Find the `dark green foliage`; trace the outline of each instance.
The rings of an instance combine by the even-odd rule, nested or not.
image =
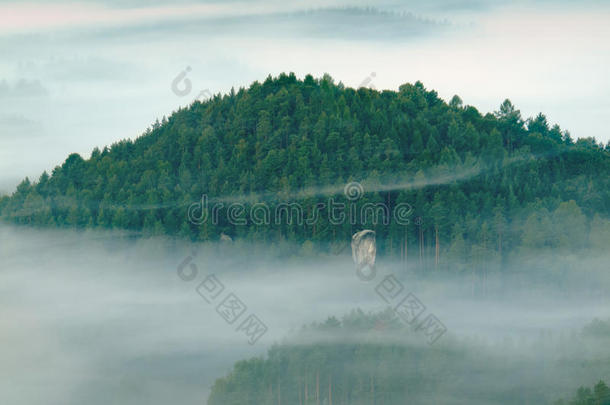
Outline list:
[[[140,231],[145,235],[166,234],[199,240],[218,239],[222,232],[233,237],[261,241],[285,240],[308,246],[348,239],[352,232],[365,226],[376,229],[381,252],[413,256],[441,267],[448,254],[502,261],[507,254],[525,247],[579,249],[595,242],[589,231],[607,233],[610,208],[610,151],[592,139],[573,141],[569,134],[549,125],[543,114],[526,121],[507,99],[496,114],[482,115],[455,96],[449,105],[419,83],[401,85],[398,92],[346,88],[326,76],[318,80],[308,76],[300,82],[293,74],[283,74],[248,87],[180,110],[159,122],[134,141],[124,140],[100,151],[97,147],[88,160],[73,154],[49,176],[45,172],[35,184],[25,179],[11,196],[0,198],[0,215],[9,222],[47,226],[120,228]],[[368,202],[385,202],[391,210],[398,202],[409,203],[424,224],[403,226],[391,218],[388,224],[345,223],[333,225],[324,214],[315,224],[275,223],[255,226],[249,218],[247,226],[231,224],[226,216],[227,203],[219,213],[219,222],[194,225],[187,220],[187,207],[205,194],[211,199],[242,200],[275,205],[281,202],[301,202],[306,213],[329,197],[315,191],[334,189],[336,202],[347,202],[341,191],[347,181],[363,182],[365,193],[357,208]],[[306,196],[294,197],[304,190],[315,190]]]
[[[409,337],[410,332],[392,314],[391,310],[375,314],[367,314],[357,310],[339,320],[332,316],[322,323],[303,328],[293,339],[297,342],[275,345],[270,349],[266,358],[258,358],[237,362],[229,375],[216,381],[208,401],[209,405],[252,404],[370,404],[375,403],[402,404],[406,398],[416,399],[421,395],[430,396],[448,376],[442,365],[449,361],[457,367],[465,365],[467,359],[455,349],[444,347],[430,349],[416,344],[411,345],[383,342],[392,335],[395,343]],[[424,368],[428,371],[420,372]]]
[[[605,382],[600,380],[592,389],[587,387],[580,387],[573,399],[569,401],[561,400],[556,401],[554,405],[610,405],[610,389]]]
[[[340,319],[331,316],[325,322],[312,324],[268,350],[267,356],[237,362],[229,374],[215,381],[208,400],[209,405],[338,404],[439,404],[446,403],[467,404],[550,404],[557,396],[557,390],[569,382],[608,370],[609,360],[602,355],[606,350],[597,345],[589,346],[582,340],[542,334],[538,340],[519,344],[510,338],[490,346],[482,339],[459,340],[449,335],[431,346],[420,340],[421,336],[395,318],[391,310],[375,313],[367,313],[357,310]],[[573,402],[558,401],[555,405],[610,405],[610,391],[602,381],[592,389],[581,388]],[[580,345],[591,357],[585,361]]]
[[[584,327],[583,334],[588,337],[608,340],[610,343],[610,320],[605,321],[598,319],[596,319]]]

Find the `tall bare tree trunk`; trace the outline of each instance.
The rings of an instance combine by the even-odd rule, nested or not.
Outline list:
[[[502,232],[499,232],[498,236],[499,238],[498,242],[499,246],[498,245],[499,250],[500,268],[501,272],[503,269],[503,265],[502,246]]]
[[[419,259],[420,267],[423,266],[423,254],[424,250],[423,243],[423,232],[422,225],[419,225]]]
[[[328,394],[329,398],[329,405],[332,405],[332,379],[330,375],[329,376],[329,390]]]
[[[404,248],[403,246],[404,253],[403,257],[405,274],[406,273],[408,264],[408,225],[405,225],[404,240]]]
[[[400,245],[400,255],[401,263],[405,262],[404,261],[404,240],[401,240]]]
[[[435,225],[435,270],[438,270],[439,260],[439,242],[438,229],[438,225]]]
[[[502,256],[502,235],[501,231],[498,235],[498,245],[500,257]]]
[[[349,383],[347,375],[345,375],[344,380],[343,399],[343,405],[346,405],[348,402],[348,391]]]
[[[321,404],[320,403],[319,386],[319,369],[316,373],[316,401],[317,405]]]
[[[472,268],[472,273],[471,271],[472,277],[471,281],[472,283],[472,295],[473,299],[475,295],[475,290],[476,274],[478,267],[479,263],[478,254],[477,252],[474,257],[474,262]]]
[[[489,261],[485,260],[483,262],[483,293],[486,297],[487,295],[487,267],[485,262],[487,261],[488,262]],[[483,251],[485,254],[485,256],[489,256],[487,254],[486,239],[485,237],[483,240]]]
[[[301,383],[301,379],[299,379],[298,388],[299,405],[303,405],[302,398]]]

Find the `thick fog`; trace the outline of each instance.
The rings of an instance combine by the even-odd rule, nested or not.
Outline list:
[[[199,245],[165,239],[142,239],[126,233],[15,228],[2,225],[0,231],[0,403],[11,404],[204,404],[215,379],[227,374],[235,361],[264,354],[273,343],[293,340],[305,344],[318,338],[300,334],[301,325],[324,320],[331,314],[339,318],[357,307],[365,311],[380,311],[388,307],[376,290],[383,277],[392,274],[448,328],[434,345],[459,344],[471,353],[495,360],[489,369],[499,371],[469,375],[471,385],[452,392],[435,392],[436,399],[446,395],[448,403],[475,403],[472,390],[507,390],[530,384],[560,397],[573,391],[577,386],[610,377],[610,371],[592,363],[582,368],[580,362],[610,355],[607,345],[584,341],[580,330],[595,318],[610,319],[608,297],[607,252],[574,257],[557,252],[552,255],[524,257],[513,263],[509,277],[490,277],[484,289],[466,275],[422,274],[413,263],[397,263],[379,255],[376,278],[368,282],[357,276],[349,249],[337,255],[320,254],[314,258],[285,258],[272,255],[270,247],[246,245],[235,242]],[[230,325],[215,309],[220,300],[231,292],[247,307],[242,318]],[[267,330],[253,345],[239,325],[244,316],[252,314],[264,323]],[[225,288],[215,301],[208,303],[196,289],[212,273]],[[431,351],[424,335],[411,331],[387,338]],[[532,266],[549,268],[544,277],[533,277],[524,271]],[[561,356],[566,367],[548,367]]]

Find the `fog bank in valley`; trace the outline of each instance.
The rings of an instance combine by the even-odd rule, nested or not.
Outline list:
[[[310,257],[290,258],[278,256],[270,246],[235,243],[192,244],[163,238],[144,239],[125,233],[14,228],[2,225],[0,233],[0,404],[135,404],[204,404],[215,379],[227,374],[235,361],[253,356],[263,356],[274,342],[297,341],[302,345],[316,341],[315,335],[299,335],[301,326],[333,315],[340,317],[359,307],[364,311],[382,311],[388,306],[374,289],[384,277],[393,273],[408,291],[416,295],[447,327],[447,333],[434,345],[461,344],[468,351],[491,353],[505,371],[472,378],[472,386],[502,389],[522,383],[539,384],[541,390],[555,390],[558,397],[573,391],[578,385],[610,377],[610,371],[593,365],[574,373],[576,362],[609,355],[607,346],[583,340],[581,329],[595,318],[610,319],[607,270],[608,254],[603,252],[581,255],[553,252],[514,259],[505,275],[490,274],[484,286],[466,270],[453,274],[425,273],[412,263],[402,263],[378,256],[378,276],[368,283],[357,276],[348,250],[337,255],[321,254]],[[229,325],[215,309],[218,302],[207,303],[196,289],[212,273],[225,287],[223,295],[234,293],[247,307],[245,314],[254,314],[267,326],[267,332],[252,346],[243,331],[238,331],[239,321]],[[414,332],[405,332],[404,343],[431,351],[424,337]],[[563,357],[565,368],[544,368],[532,365],[549,364]],[[188,263],[185,269],[195,277],[180,277],[179,264]],[[547,269],[543,276],[527,273],[530,268]],[[469,386],[456,396],[467,403]]]

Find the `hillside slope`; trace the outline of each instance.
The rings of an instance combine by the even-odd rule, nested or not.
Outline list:
[[[221,233],[246,240],[295,242],[307,251],[318,243],[347,240],[353,231],[366,227],[376,229],[382,252],[435,257],[472,255],[501,256],[521,247],[577,249],[607,240],[610,209],[610,149],[591,139],[572,140],[569,133],[549,124],[543,114],[526,121],[507,99],[495,114],[482,115],[473,106],[464,106],[457,95],[448,104],[420,83],[405,84],[396,91],[355,90],[336,83],[329,77],[297,79],[293,74],[284,74],[238,91],[181,109],[154,125],[134,141],[127,140],[93,151],[89,160],[73,153],[49,175],[44,172],[38,181],[24,180],[12,195],[0,198],[0,215],[7,222],[45,226],[94,227],[128,229],[148,234],[165,234],[201,240],[219,239]],[[315,206],[330,199],[360,209],[367,203],[386,203],[388,221],[364,215],[353,220],[335,220],[325,211],[311,222],[289,221],[276,210],[278,204],[299,202],[304,216],[311,217]],[[216,208],[216,216],[209,215],[206,221],[189,221],[187,211],[205,195]],[[249,216],[255,203],[266,204],[270,217],[259,221]],[[346,182],[359,181],[359,199],[350,199],[343,193]],[[244,204],[237,217],[227,211],[231,203]],[[410,208],[397,220],[394,210],[397,206]]]
[[[213,405],[272,404],[436,404],[440,403],[463,404],[575,404],[608,404],[608,387],[599,382],[594,390],[580,389],[574,402],[552,402],[568,387],[577,387],[580,378],[590,381],[599,381],[599,377],[606,375],[610,363],[601,344],[587,335],[567,337],[541,335],[528,344],[516,344],[509,337],[496,346],[481,340],[471,340],[453,336],[444,337],[430,347],[426,343],[425,332],[408,327],[390,310],[369,314],[357,309],[340,318],[330,317],[325,321],[304,327],[270,348],[265,356],[241,360],[235,363],[229,373],[217,379],[213,386],[207,404]],[[607,346],[610,336],[607,332],[600,337]],[[586,347],[588,354],[584,356],[578,348]]]

